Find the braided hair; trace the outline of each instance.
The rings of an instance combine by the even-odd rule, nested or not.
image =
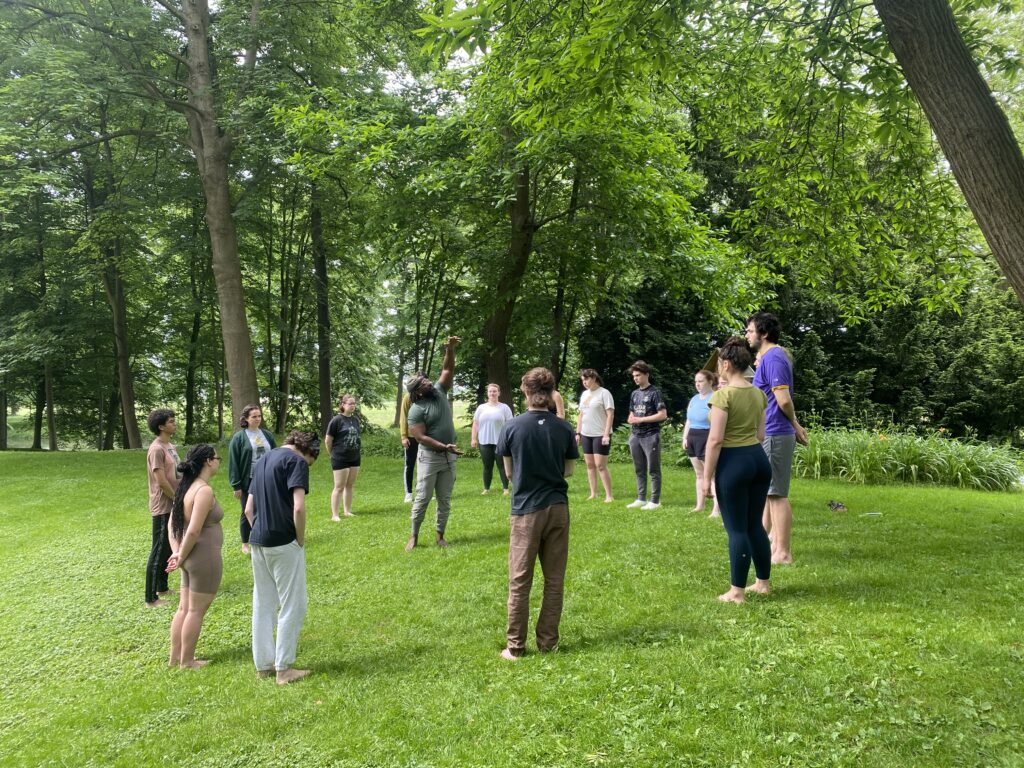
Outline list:
[[[217,453],[211,444],[201,443],[190,448],[184,460],[178,464],[177,469],[182,478],[176,490],[171,512],[171,531],[174,538],[180,542],[183,536],[185,528],[184,509],[184,499],[188,490],[197,478],[208,460],[213,459]]]

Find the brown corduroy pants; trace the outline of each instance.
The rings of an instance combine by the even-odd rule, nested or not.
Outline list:
[[[564,579],[568,555],[569,533],[569,516],[567,504],[560,503],[523,515],[512,515],[511,520],[509,559],[509,587],[507,641],[508,648],[515,656],[524,653],[529,617],[529,602],[533,579],[535,562],[539,558],[544,580],[543,598],[536,628],[537,650],[546,651],[554,649],[559,639],[559,624],[563,605]]]

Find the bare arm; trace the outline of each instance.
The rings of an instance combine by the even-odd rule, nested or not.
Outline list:
[[[552,393],[552,397],[556,408],[556,414],[558,418],[565,419],[565,411],[564,400],[558,391],[555,389]]]
[[[567,479],[571,477],[574,471],[576,460],[567,458],[564,464],[563,477]]]
[[[253,496],[250,494],[247,499],[246,505],[244,511],[245,516],[251,528],[254,522]]]
[[[612,432],[614,421],[614,408],[606,408],[606,420],[603,436],[603,443],[607,443]]]
[[[513,473],[513,467],[512,458],[508,456],[503,456],[502,458],[505,471],[507,477],[511,478]]]
[[[714,478],[721,449],[728,417],[727,412],[719,408],[712,408],[709,415],[711,424],[705,454],[703,487],[706,495],[711,495],[711,485]]]
[[[154,478],[156,479],[157,483],[165,497],[173,500],[175,493],[175,489],[170,483],[162,467],[155,467],[153,471]]]
[[[169,572],[179,567],[189,556],[200,536],[214,501],[214,493],[210,487],[206,486],[198,490],[193,498],[191,513],[187,528],[176,552],[172,554],[168,561],[167,569]]]
[[[333,443],[334,442],[333,438],[330,434],[326,434],[324,440],[324,445],[328,453],[330,453],[332,449]]]
[[[426,426],[423,422],[410,425],[410,436],[415,439],[418,443],[439,452],[445,452],[458,453],[458,447],[454,444],[445,444],[430,437],[426,433]]]
[[[305,499],[305,492],[303,488],[298,487],[293,489],[293,520],[296,532],[296,540],[300,547],[304,547],[305,537],[306,518]]]
[[[655,414],[647,416],[637,416],[631,412],[628,419],[628,423],[632,424],[655,423],[664,421],[668,418],[666,409],[662,408]]]
[[[479,424],[478,420],[474,418],[472,423],[471,438],[471,446],[475,448],[477,445],[477,440]]]
[[[773,391],[780,410],[791,423],[796,431],[798,443],[806,444],[807,440],[807,431],[798,421],[795,411],[795,405],[788,387],[781,387]]]
[[[442,365],[442,371],[438,379],[438,384],[443,387],[446,391],[450,390],[453,381],[455,369],[455,348],[461,340],[458,336],[449,336],[445,348],[445,353]]]

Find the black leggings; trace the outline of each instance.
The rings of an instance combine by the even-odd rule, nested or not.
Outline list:
[[[507,489],[509,484],[502,457],[496,457],[496,445],[492,444],[479,444],[480,455],[483,463],[483,485],[484,489],[489,489],[493,478],[493,467],[496,462],[499,474],[503,489]]]
[[[241,488],[240,504],[241,502],[241,511],[239,527],[241,542],[246,545],[249,541],[252,528],[244,512],[247,502],[249,494],[247,485]]]
[[[418,451],[418,443],[413,437],[408,437],[408,447],[404,448],[405,454],[404,458],[405,460],[404,474],[405,492],[408,494],[414,491],[413,483],[414,471],[416,466]]]
[[[724,525],[728,535],[732,587],[745,588],[752,559],[757,579],[770,579],[771,561],[771,545],[762,523],[762,516],[772,475],[770,464],[761,444],[721,450],[716,470],[715,485]]]
[[[152,516],[152,545],[146,568],[145,593],[145,602],[151,603],[157,600],[159,592],[166,592],[168,588],[168,576],[166,569],[171,550],[168,535],[168,524],[170,513]]]

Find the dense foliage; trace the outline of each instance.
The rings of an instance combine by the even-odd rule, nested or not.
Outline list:
[[[554,369],[569,400],[578,392],[575,372],[583,365],[601,370],[624,415],[629,362],[649,360],[676,416],[686,404],[692,373],[753,309],[777,310],[797,361],[797,408],[826,426],[887,421],[984,437],[1021,439],[1024,360],[1012,340],[1024,316],[994,268],[969,212],[893,57],[871,6],[850,2],[538,2],[487,0],[475,3],[346,0],[270,6],[227,0],[208,15],[209,69],[197,68],[195,44],[183,46],[184,6],[169,1],[121,0],[99,7],[80,0],[8,1],[0,7],[0,294],[0,449],[6,445],[8,413],[31,413],[35,444],[139,445],[138,423],[153,405],[179,407],[187,439],[216,438],[232,429],[232,378],[251,361],[270,427],[322,423],[342,390],[373,404],[397,403],[402,375],[421,368],[436,373],[440,344],[449,332],[459,333],[459,396],[474,400],[495,379],[512,400],[519,371],[539,363]],[[958,3],[957,19],[1014,123],[1019,121],[1016,38],[1021,22],[1017,3]],[[226,266],[237,250],[245,323],[241,333]],[[220,167],[230,209],[216,209]],[[207,115],[196,99],[212,94]]]

